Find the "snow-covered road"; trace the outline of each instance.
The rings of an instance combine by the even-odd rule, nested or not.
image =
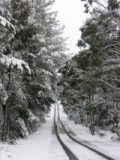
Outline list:
[[[34,134],[29,137],[28,138],[28,139],[18,141],[17,144],[18,145],[14,145],[0,144],[0,160],[68,160],[66,154],[61,146],[58,141],[55,134],[53,132],[53,121],[54,111],[54,107],[52,107],[51,112],[49,116],[46,120],[46,124],[45,122],[40,129]]]
[[[79,159],[86,160],[107,160],[103,158],[97,154],[90,150],[80,145],[75,142],[72,142],[74,141],[70,139],[65,133],[65,132],[62,131],[61,133],[61,131],[62,129],[61,128],[60,130],[59,134],[62,140],[67,146],[69,149],[70,147],[70,149]],[[62,128],[61,126],[60,129],[61,127]]]
[[[73,136],[77,139],[84,143],[85,144],[105,154],[115,159],[116,160],[120,160],[120,142],[118,141],[112,142],[114,141],[110,138],[115,135],[110,132],[106,132],[106,135],[102,137],[98,136],[99,135],[92,136],[88,128],[84,126],[83,126],[80,124],[76,124],[72,121],[69,120],[67,116],[63,111],[63,109],[62,105],[59,104],[59,106],[60,116],[62,121],[69,132]],[[84,152],[85,151],[81,152],[84,153]],[[89,152],[88,153],[89,155]]]
[[[68,158],[55,135],[53,128],[54,107],[54,104],[53,106],[50,113],[46,119],[46,123],[45,123],[40,127],[38,131],[31,135],[26,139],[20,140],[18,140],[16,145],[0,144],[0,160],[68,160]],[[70,121],[67,117],[67,115],[63,112],[63,108],[59,103],[60,116],[62,121],[65,125],[71,134],[81,141],[102,152],[112,157],[116,160],[120,160],[120,151],[119,153],[120,146],[120,142],[112,142],[112,141],[109,136],[111,135],[109,134],[105,137],[100,137],[96,135],[94,136],[91,135],[87,127],[85,127],[79,124],[79,125],[74,124],[74,122]],[[63,130],[61,125],[61,128],[59,123],[59,134],[61,138],[68,147],[75,153],[77,157],[83,160],[101,160],[103,159],[94,153],[83,147],[78,145],[79,144],[74,144],[72,140],[70,140]]]

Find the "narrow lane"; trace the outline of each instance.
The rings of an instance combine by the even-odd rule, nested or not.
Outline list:
[[[106,160],[106,158],[101,157],[101,156],[94,152],[90,150],[85,147],[84,147],[79,144],[78,144],[71,139],[70,138],[65,132],[64,129],[59,120],[58,121],[57,123],[58,127],[58,132],[61,139],[66,145],[74,154],[75,155],[77,155],[75,156],[79,158],[77,159],[84,160]]]
[[[89,132],[88,128],[83,126],[79,124],[80,125],[76,125],[73,121],[70,121],[67,117],[67,115],[63,112],[63,108],[61,104],[59,104],[60,115],[62,122],[65,126],[65,127],[73,138],[92,148],[95,150],[99,151],[105,155],[109,156],[108,157],[108,159],[112,159],[119,160],[120,158],[120,153],[119,155],[120,151],[119,153],[120,144],[109,139],[110,138],[107,134],[108,137],[99,137],[98,135],[92,136]]]
[[[71,151],[71,147],[70,149],[66,144],[67,143],[63,143],[65,142],[61,139],[59,132],[58,118],[58,116],[57,103],[55,107],[54,118],[54,128],[56,136],[63,149],[66,153],[66,154],[69,158],[69,160],[79,160],[79,158]]]

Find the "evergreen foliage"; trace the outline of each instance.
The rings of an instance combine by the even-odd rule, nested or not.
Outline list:
[[[22,138],[28,135],[37,129],[41,122],[45,120],[45,115],[49,110],[50,106],[56,99],[56,84],[57,80],[56,75],[56,70],[66,58],[66,56],[63,56],[66,49],[65,45],[65,41],[62,37],[62,33],[64,28],[60,27],[59,22],[56,18],[56,12],[51,11],[50,7],[54,4],[54,0],[40,0],[42,1],[34,0],[35,1],[27,0],[16,0],[4,1],[4,0],[0,2],[0,69],[0,136],[4,142],[8,139],[21,137]]]
[[[91,13],[91,18],[88,19],[83,27],[80,29],[81,33],[81,38],[78,42],[78,46],[83,49],[78,53],[80,54],[75,55],[70,61],[66,63],[66,65],[60,68],[59,72],[62,72],[62,77],[58,85],[62,87],[60,95],[65,110],[71,118],[75,120],[76,123],[82,123],[86,125],[90,128],[92,134],[94,134],[96,130],[101,129],[105,129],[110,130],[114,132],[120,136],[120,90],[120,74],[120,53],[119,55],[120,47],[119,43],[120,37],[120,24],[119,3],[117,0],[113,1],[106,1],[106,4],[98,1],[86,1],[85,7],[93,4],[91,3],[95,3],[99,6],[93,9]]]

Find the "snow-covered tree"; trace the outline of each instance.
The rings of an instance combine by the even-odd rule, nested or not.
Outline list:
[[[62,29],[57,28],[58,23],[56,19],[56,12],[51,11],[50,9],[54,1],[50,0],[35,1],[25,0],[12,0],[8,1],[1,1],[0,20],[0,38],[1,42],[0,47],[1,50],[0,55],[0,72],[1,76],[0,81],[0,107],[2,110],[3,114],[0,115],[3,123],[1,123],[2,137],[3,141],[9,138],[25,137],[37,128],[40,123],[40,121],[44,121],[45,114],[47,113],[49,109],[51,104],[56,100],[56,68],[67,58],[63,54],[65,48],[65,44],[63,39],[61,35]]]
[[[119,26],[120,20],[120,16],[118,8],[120,2],[114,1],[107,1],[104,3],[97,1],[86,1],[85,7],[92,4],[96,2],[96,5],[91,12],[91,18],[88,19],[85,24],[81,29],[81,38],[78,42],[78,46],[83,49],[81,50],[78,55],[74,56],[72,60],[66,64],[66,66],[61,69],[62,74],[63,72],[63,77],[60,83],[64,86],[61,95],[64,106],[68,109],[73,108],[75,115],[79,111],[79,121],[89,126],[93,134],[96,126],[102,128],[110,129],[115,132],[119,135],[119,128],[120,118],[119,116],[120,110],[119,106],[120,102],[119,95],[120,89],[119,82],[119,53],[120,47],[119,43],[120,25]]]

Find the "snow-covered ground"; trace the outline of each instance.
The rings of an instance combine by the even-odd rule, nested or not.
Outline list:
[[[77,157],[78,158],[84,160],[107,160],[103,158],[97,154],[84,147],[80,145],[75,142],[72,142],[74,141],[70,139],[62,129],[62,127],[59,123],[59,133],[60,137],[64,143],[65,143],[68,148],[70,148],[70,149]]]
[[[54,107],[52,107],[49,117],[47,117],[46,121],[36,133],[30,136],[26,139],[17,141],[17,144],[15,145],[0,144],[0,160],[68,160],[68,159],[65,152],[63,150],[56,137],[56,136],[53,131],[53,117]]]
[[[71,134],[73,136],[77,139],[84,143],[85,144],[86,144],[97,150],[98,150],[103,153],[107,155],[108,155],[116,160],[120,160],[120,142],[116,141],[112,142],[114,141],[110,138],[113,136],[116,136],[110,132],[106,132],[105,136],[101,137],[97,135],[93,136],[90,133],[89,129],[86,127],[79,124],[75,124],[74,122],[69,120],[67,116],[63,111],[63,109],[62,105],[59,104],[59,106],[60,116],[62,121],[65,125],[67,129]]]
[[[39,130],[32,135],[25,139],[17,141],[17,144],[13,145],[4,144],[0,143],[0,160],[68,160],[68,157],[59,143],[53,130],[53,128],[54,106],[53,106],[50,113],[46,119],[46,123],[43,124],[39,129]],[[108,155],[116,160],[120,160],[120,151],[119,153],[120,147],[120,142],[113,142],[111,139],[112,134],[109,132],[103,137],[99,137],[98,135],[92,136],[90,133],[88,128],[83,126],[79,124],[76,125],[73,121],[70,121],[67,117],[67,115],[63,112],[63,108],[62,105],[59,105],[60,115],[62,121],[65,125],[71,134],[73,136],[77,139],[78,139],[84,143]],[[103,160],[103,159],[94,153],[77,144],[73,143],[73,141],[68,138],[64,132],[64,131],[60,125],[59,123],[59,132],[61,139],[65,142],[67,146],[71,148],[78,158],[85,160]]]

